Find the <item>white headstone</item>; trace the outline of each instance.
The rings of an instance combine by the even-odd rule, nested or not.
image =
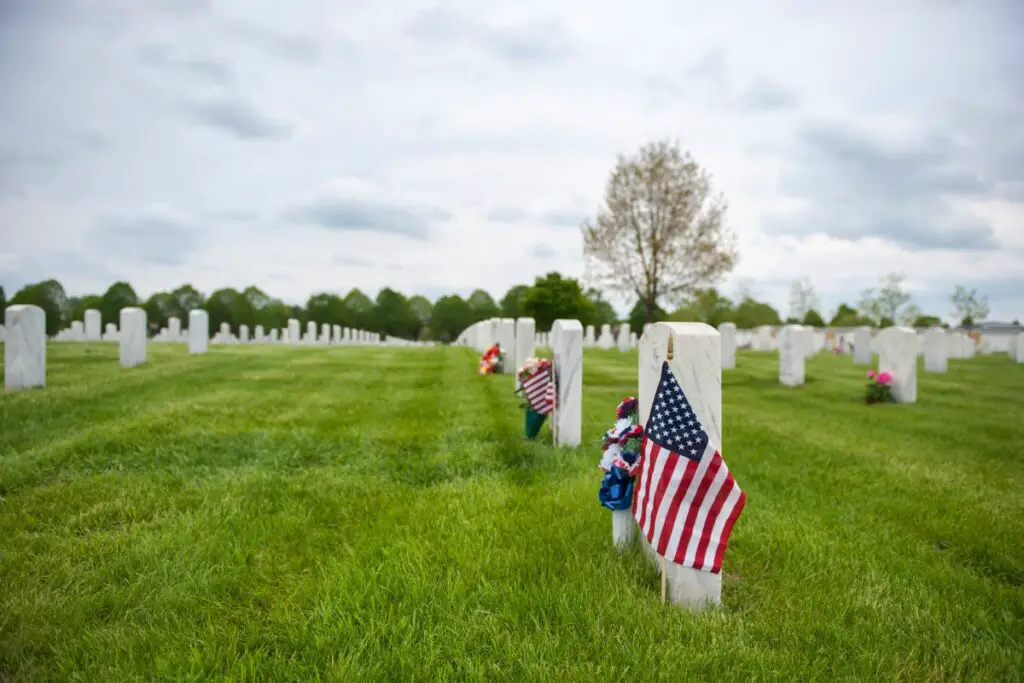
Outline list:
[[[603,324],[601,327],[601,333],[597,343],[598,346],[603,349],[611,349],[614,345],[614,340],[611,331],[611,324]]]
[[[331,343],[336,344],[341,343],[341,335],[342,329],[340,325],[332,325],[331,336]]]
[[[82,341],[86,339],[83,322],[75,320],[71,324],[71,339],[75,341]]]
[[[189,312],[188,325],[188,350],[190,354],[206,353],[208,351],[209,337],[209,316],[207,311],[200,309],[194,309]]]
[[[943,328],[936,326],[927,330],[924,335],[923,345],[924,357],[924,371],[934,373],[944,373],[948,371],[947,335]]]
[[[128,307],[120,309],[119,322],[120,363],[122,367],[134,367],[146,362],[147,350],[147,315],[144,309],[137,307]]]
[[[116,340],[117,334],[117,325],[114,323],[106,323],[105,328],[104,338],[110,340]]]
[[[525,317],[521,317],[515,320],[515,346],[514,353],[510,353],[510,358],[514,360],[513,373],[525,363],[526,359],[533,356],[535,351],[534,346],[536,331],[535,322],[533,318]]]
[[[584,344],[587,346],[594,346],[596,342],[595,329],[593,325],[586,325],[585,331]]]
[[[722,369],[733,369],[736,365],[736,325],[730,322],[726,322],[719,325],[718,330],[720,335],[722,351]]]
[[[319,343],[324,344],[329,344],[330,340],[331,331],[331,327],[329,323],[323,323],[321,326],[321,331],[319,341]]]
[[[898,403],[916,403],[917,356],[916,349],[916,334],[913,329],[904,327],[894,327],[883,330],[879,335],[879,372],[887,371],[893,376],[892,393]]]
[[[9,390],[42,387],[46,385],[46,317],[43,309],[33,305],[9,305],[4,312],[5,343],[4,348],[4,387]]]
[[[308,321],[306,327],[306,335],[304,341],[309,344],[315,344],[317,337],[317,327],[316,322],[312,321]]]
[[[179,318],[173,316],[168,318],[168,324],[167,328],[169,341],[176,342],[182,341],[181,322]]]
[[[240,342],[245,343],[249,341],[249,330],[248,325],[239,325],[239,336],[238,338]]]
[[[705,323],[654,323],[642,339],[639,354],[639,423],[645,425],[661,375],[661,367],[666,358],[669,334],[674,337],[674,355],[670,368],[690,402],[695,413],[713,443],[723,450],[722,429],[721,346],[719,332]],[[695,609],[719,604],[721,600],[721,575],[685,567],[668,561],[667,582],[669,601]],[[641,540],[650,555],[661,564],[661,557],[646,543],[641,533]]]
[[[1010,342],[1010,347],[1011,353],[1009,354],[1012,360],[1014,360],[1018,363],[1024,363],[1024,333],[1018,333]]]
[[[800,386],[804,384],[805,374],[805,360],[807,353],[807,336],[800,325],[787,325],[782,328],[780,335],[779,360],[779,375],[780,383],[784,386]]]
[[[288,321],[288,328],[287,326],[288,334],[287,343],[294,344],[299,343],[300,339],[300,323],[298,319],[290,318]]]
[[[625,323],[620,324],[618,331],[617,344],[618,350],[625,352],[631,349],[629,341],[630,337],[630,324],[623,322]]]
[[[581,443],[582,421],[583,328],[578,320],[559,319],[554,322],[553,331],[555,342],[553,357],[557,381],[557,390],[556,403],[552,422],[555,444],[575,447]]]
[[[84,327],[85,337],[91,341],[97,341],[102,339],[102,317],[100,311],[93,309],[87,309],[84,313]]]
[[[855,329],[854,334],[854,347],[853,360],[855,364],[862,365],[870,365],[872,361],[872,338],[870,328],[862,326]]]
[[[258,342],[262,342],[266,341],[264,328],[261,324],[257,324],[254,329],[254,337],[253,341]]]
[[[276,328],[270,330],[268,337],[269,337],[269,342],[273,343],[277,343],[279,339],[279,332]],[[286,329],[285,332],[286,334]]]

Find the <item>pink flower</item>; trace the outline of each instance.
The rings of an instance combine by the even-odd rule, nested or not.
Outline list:
[[[868,370],[866,375],[868,379],[874,378],[876,374],[874,370]]]
[[[878,381],[884,384],[888,384],[892,382],[892,375],[888,372],[881,372],[878,376]]]

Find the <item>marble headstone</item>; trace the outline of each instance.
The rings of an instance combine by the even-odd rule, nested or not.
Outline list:
[[[238,338],[240,342],[245,343],[249,341],[249,329],[248,325],[239,325],[239,336]]]
[[[916,403],[917,383],[916,333],[913,329],[904,327],[886,328],[878,337],[879,357],[879,372],[887,371],[893,376],[892,393],[898,403]]]
[[[85,337],[91,341],[97,341],[101,340],[102,334],[102,317],[100,311],[95,309],[87,309],[84,313],[84,327]]]
[[[779,360],[779,380],[781,385],[791,387],[804,385],[805,377],[805,359],[807,355],[807,336],[800,325],[787,325],[782,328],[780,335]]]
[[[194,309],[189,312],[188,323],[188,350],[190,354],[206,353],[208,351],[209,337],[209,316],[207,311],[200,309]]]
[[[168,318],[168,326],[167,328],[170,341],[177,342],[182,341],[181,320],[177,317],[173,316]]]
[[[722,369],[733,369],[736,365],[736,348],[737,344],[736,335],[736,325],[730,322],[726,322],[719,325],[718,329],[720,335],[722,351]]]
[[[43,309],[33,305],[9,305],[4,312],[4,387],[9,390],[44,387],[46,383],[46,317]]]
[[[521,317],[515,320],[515,344],[514,353],[510,354],[510,358],[514,358],[513,371],[514,372],[525,363],[526,359],[533,356],[535,351],[534,346],[536,331],[535,319],[528,317]]]
[[[261,343],[265,341],[265,335],[264,328],[261,324],[257,324],[254,329],[254,337],[252,341]]]
[[[654,323],[641,341],[639,356],[639,386],[637,396],[639,404],[639,423],[645,425],[661,374],[661,364],[665,361],[669,335],[674,338],[674,357],[669,365],[710,439],[719,449],[723,449],[722,429],[721,345],[719,332],[705,323]],[[667,562],[668,597],[671,602],[697,610],[721,603],[721,575],[681,566],[672,562]],[[644,539],[642,534],[638,534],[648,554],[660,567],[662,560]],[[631,522],[633,517],[627,509],[624,516]]]
[[[119,324],[120,363],[122,367],[134,367],[146,363],[147,349],[147,315],[144,309],[137,307],[121,308]]]
[[[925,333],[923,341],[924,371],[932,373],[944,373],[948,371],[948,364],[947,335],[943,328],[937,326],[929,328]]]
[[[293,318],[289,318],[287,328],[288,334],[287,343],[292,344],[297,344],[300,340],[300,320]]]
[[[81,341],[85,340],[84,323],[76,320],[71,322],[71,339],[74,341]]]
[[[555,445],[577,446],[581,443],[582,425],[583,336],[583,328],[578,320],[559,319],[554,322],[552,334],[554,340],[553,357],[557,380],[557,390],[556,405],[552,422]]]
[[[855,329],[853,337],[854,350],[853,357],[854,363],[860,365],[870,365],[872,361],[872,338],[870,328],[862,326]]]
[[[617,346],[619,350],[625,352],[630,350],[630,334],[631,332],[629,323],[623,323],[619,325],[617,340]]]
[[[611,330],[611,324],[603,324],[601,327],[601,333],[597,343],[598,347],[605,349],[611,349],[614,345],[614,339]]]
[[[594,346],[596,342],[595,329],[593,325],[588,325],[585,329],[585,333],[584,342],[585,346]]]

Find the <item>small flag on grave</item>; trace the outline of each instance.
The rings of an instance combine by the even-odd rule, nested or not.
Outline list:
[[[517,393],[522,392],[526,399],[524,433],[527,439],[535,439],[548,415],[553,412],[555,401],[555,383],[552,376],[554,371],[550,360],[539,358],[529,358],[517,372]]]
[[[640,473],[633,502],[633,515],[642,533],[659,555],[682,566],[715,573],[720,573],[724,553],[734,524],[744,508],[746,497],[735,481],[716,446],[711,441],[670,368],[668,362],[664,362],[660,381],[649,412],[641,452]]]

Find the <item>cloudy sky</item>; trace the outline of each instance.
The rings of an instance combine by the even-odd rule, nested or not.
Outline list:
[[[891,271],[904,271],[915,299],[927,313],[949,314],[948,294],[961,282],[989,295],[994,319],[1024,318],[1024,3],[1017,0],[924,0],[837,2],[766,0],[720,3],[661,0],[487,3],[214,0],[0,0],[0,283],[11,293],[25,283],[55,276],[72,293],[100,292],[114,279],[127,279],[142,296],[189,281],[202,290],[255,284],[288,301],[303,302],[311,292],[390,287],[431,297],[483,287],[495,295],[550,270],[583,276],[579,220],[594,213],[615,157],[660,137],[678,140],[710,171],[730,202],[729,222],[739,239],[741,262],[723,287],[729,294],[741,279],[785,312],[792,278],[810,277],[828,311]]]

